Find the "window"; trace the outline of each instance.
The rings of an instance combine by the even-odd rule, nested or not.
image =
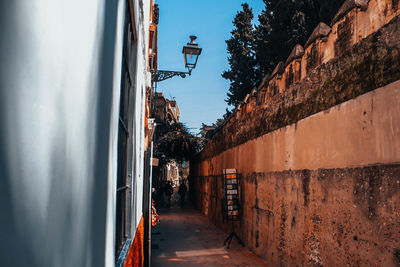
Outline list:
[[[117,188],[116,189],[116,241],[115,254],[117,259],[123,246],[131,234],[132,209],[131,205],[132,201],[132,188],[129,186],[132,184],[133,154],[133,110],[135,102],[133,98],[134,90],[134,74],[136,51],[135,46],[136,42],[135,33],[135,29],[132,25],[133,20],[131,15],[132,9],[128,0],[127,5],[125,18],[124,31],[122,67],[121,80],[120,110],[119,117],[118,144]]]

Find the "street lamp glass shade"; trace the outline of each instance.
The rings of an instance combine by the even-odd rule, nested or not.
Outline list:
[[[197,63],[198,57],[201,53],[202,49],[197,46],[199,45],[195,43],[196,36],[190,36],[191,40],[191,42],[189,43],[187,43],[187,45],[183,47],[183,51],[185,62],[185,67],[189,69],[190,70],[195,68]]]

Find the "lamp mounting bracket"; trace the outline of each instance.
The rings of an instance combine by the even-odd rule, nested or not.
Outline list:
[[[185,79],[186,75],[191,75],[191,70],[190,70],[187,72],[174,71],[160,70],[152,70],[151,73],[153,82],[160,82],[173,77],[175,76],[179,76]]]

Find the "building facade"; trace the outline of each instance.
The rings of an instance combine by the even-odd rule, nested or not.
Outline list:
[[[154,108],[153,115],[155,119],[157,124],[162,125],[169,125],[180,122],[179,121],[179,115],[180,117],[178,105],[175,100],[170,100],[166,98],[162,92],[157,92],[155,93],[154,102]]]
[[[1,21],[0,56],[1,60],[0,83],[0,217],[0,266],[142,266],[146,261],[144,244],[146,224],[144,218],[148,205],[153,124],[148,118],[149,114],[148,96],[151,85],[150,71],[157,62],[155,57],[158,16],[158,9],[152,0],[125,0],[51,1],[33,0],[5,2],[0,4]]]

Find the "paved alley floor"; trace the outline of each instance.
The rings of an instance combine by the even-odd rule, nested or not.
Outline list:
[[[198,211],[192,208],[185,208],[173,207],[168,210],[162,210],[158,212],[161,223],[152,230],[152,245],[151,266],[155,267],[178,266],[185,266],[185,267],[198,266],[268,266],[266,263],[243,247],[234,239],[233,239],[229,250],[222,244],[228,235],[220,230],[215,226],[203,215]]]

